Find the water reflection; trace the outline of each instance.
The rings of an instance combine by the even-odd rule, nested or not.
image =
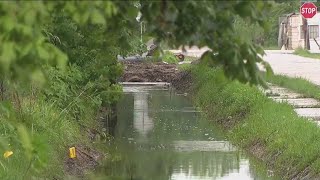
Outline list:
[[[109,176],[104,179],[124,179],[147,180],[185,180],[226,179],[239,180],[262,179],[273,179],[266,176],[266,171],[258,171],[250,162],[250,160],[232,146],[225,139],[208,121],[201,118],[198,112],[185,97],[172,94],[168,91],[144,89],[141,87],[131,87],[126,89],[127,93],[118,105],[118,120],[115,132],[115,139],[114,143],[110,148],[114,149],[112,154],[113,158],[113,163],[108,163],[99,171]]]
[[[232,146],[229,142],[225,141],[174,141],[173,144],[176,151],[184,152],[185,151],[196,151],[207,152],[220,151],[225,152],[236,151],[236,148]]]
[[[148,98],[148,94],[143,92],[135,92],[133,93],[134,97],[134,118],[133,120],[134,124],[134,128],[138,131],[136,132],[140,133],[144,138],[148,132],[153,129],[153,122],[152,118],[149,117],[148,107],[148,103],[147,98]]]

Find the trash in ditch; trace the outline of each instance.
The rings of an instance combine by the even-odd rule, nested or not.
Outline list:
[[[76,151],[75,147],[71,147],[70,149],[69,147],[69,157],[71,158],[75,158],[76,156]]]
[[[13,156],[13,151],[5,151],[4,156],[3,154],[4,158],[9,158],[12,154]]]

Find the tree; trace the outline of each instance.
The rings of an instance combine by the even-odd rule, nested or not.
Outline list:
[[[265,15],[271,7],[271,3],[266,1],[201,1],[201,3],[191,0],[183,1],[169,1],[163,0],[155,2],[141,1],[141,11],[143,15],[143,19],[148,22],[150,33],[160,40],[168,40],[173,47],[177,47],[181,45],[190,45],[207,46],[212,49],[212,52],[208,52],[202,57],[209,59],[214,63],[222,66],[227,76],[233,79],[237,79],[242,82],[248,82],[252,84],[263,84],[263,79],[258,72],[257,62],[263,64],[270,73],[271,69],[267,63],[263,61],[260,55],[264,53],[262,48],[244,39],[240,36],[235,36],[234,22],[236,15],[258,24],[263,27],[267,26],[265,19]]]
[[[207,52],[202,58],[222,67],[228,77],[253,84],[263,83],[256,63],[262,63],[268,68],[259,55],[263,54],[262,48],[242,37],[235,35],[234,21],[237,16],[241,17],[265,27],[265,15],[270,7],[270,3],[261,1],[203,1],[199,2],[195,0],[177,1],[160,0],[162,1],[141,1],[139,7],[130,2],[122,1],[33,1],[29,2],[17,1],[0,3],[0,80],[16,84],[43,84],[47,76],[49,87],[44,94],[46,98],[43,103],[52,102],[56,103],[51,109],[60,108],[64,114],[71,105],[79,105],[67,112],[68,117],[78,120],[81,109],[96,105],[115,103],[116,97],[112,93],[119,90],[116,80],[121,70],[116,60],[116,54],[128,54],[133,49],[131,39],[137,24],[135,18],[140,10],[149,29],[149,36],[155,37],[160,41],[168,41],[173,48],[183,45],[189,45],[208,46],[213,52]],[[0,107],[3,129],[7,130],[9,136],[0,141],[0,145],[4,150],[8,140],[16,142],[18,149],[24,149],[27,159],[30,164],[26,171],[31,167],[41,168],[45,161],[46,149],[42,147],[50,142],[45,141],[43,136],[31,135],[34,130],[45,131],[47,126],[33,124],[33,114],[28,111],[22,112],[28,117],[22,117],[12,113],[12,106],[2,103]],[[53,112],[54,120],[61,119],[60,115]],[[39,176],[43,177],[43,173],[36,168]],[[44,115],[40,111],[38,121]]]
[[[236,14],[242,18],[246,18],[262,26],[266,25],[265,20],[265,15],[270,7],[270,3],[261,1],[203,1],[200,3],[192,0],[184,1],[169,1],[164,0],[155,2],[141,1],[141,11],[143,15],[143,19],[149,24],[150,34],[156,37],[160,40],[169,40],[172,47],[176,47],[180,45],[190,45],[195,44],[201,46],[209,46],[215,53],[207,53],[206,56],[222,66],[228,77],[255,84],[264,82],[257,72],[257,62],[266,65],[257,54],[263,54],[263,50],[259,47],[237,36],[234,36],[233,22]],[[50,43],[46,43],[46,39],[42,32],[45,23],[49,21],[51,12],[55,9],[63,9],[76,23],[83,24],[89,22],[93,24],[100,24],[106,29],[115,31],[123,29],[120,22],[134,20],[137,13],[137,8],[122,1],[95,1],[94,3],[84,2],[40,2],[4,2],[0,4],[1,20],[0,28],[3,35],[1,38],[2,43],[0,56],[1,70],[0,74],[3,78],[4,75],[9,76],[14,79],[19,78],[24,78],[33,79],[36,73],[38,77],[42,72],[39,64],[48,62],[54,65],[63,66],[66,62],[67,56],[56,48]],[[122,39],[118,42],[125,44],[126,40]],[[11,23],[16,21],[18,24]]]

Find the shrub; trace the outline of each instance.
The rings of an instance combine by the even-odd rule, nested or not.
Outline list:
[[[179,60],[174,54],[174,53],[167,51],[166,51],[163,56],[162,59],[162,61],[166,62],[170,64],[176,64],[180,61]]]

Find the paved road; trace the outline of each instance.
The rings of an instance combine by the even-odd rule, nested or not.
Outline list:
[[[293,77],[301,77],[305,78],[318,85],[320,85],[320,60],[318,59],[307,58],[291,54],[291,52],[289,51],[266,51],[266,56],[264,56],[264,60],[265,60],[270,63],[271,67],[272,67],[275,74],[282,74],[287,75]]]

